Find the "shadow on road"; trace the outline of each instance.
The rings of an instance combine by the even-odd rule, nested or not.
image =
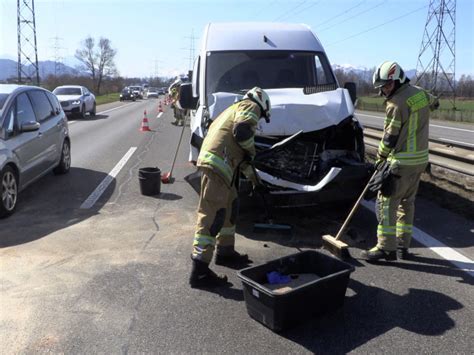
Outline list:
[[[463,305],[454,299],[443,294],[434,291],[410,288],[407,294],[401,296],[380,288],[366,285],[352,279],[348,287],[354,291],[355,295],[346,299],[345,307],[335,313],[314,319],[280,334],[286,338],[303,346],[313,353],[344,354],[356,349],[362,345],[396,328],[400,328],[423,336],[440,336],[455,326],[455,322],[449,316],[448,311],[462,309]]]
[[[30,242],[42,238],[67,227],[81,222],[97,214],[113,193],[116,183],[115,178],[91,209],[80,209],[81,205],[107,175],[106,173],[80,168],[71,167],[69,174],[56,176],[51,173],[37,181],[19,194],[19,201],[15,213],[8,218],[0,220],[0,248],[12,246]]]

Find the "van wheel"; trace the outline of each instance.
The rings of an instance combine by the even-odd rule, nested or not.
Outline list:
[[[63,144],[60,161],[58,165],[53,169],[53,172],[58,175],[61,174],[65,174],[69,172],[71,163],[71,153],[70,144],[68,140],[65,140]]]
[[[0,173],[0,218],[6,217],[12,214],[16,208],[18,196],[18,181],[16,175],[14,171],[10,166],[6,166]]]

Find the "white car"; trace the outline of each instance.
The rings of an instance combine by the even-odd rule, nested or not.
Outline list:
[[[54,89],[53,92],[57,97],[60,102],[62,107],[67,116],[76,115],[81,118],[85,118],[87,113],[89,113],[91,117],[96,115],[96,101],[95,97],[86,87],[82,86],[72,85],[66,86],[60,86]]]

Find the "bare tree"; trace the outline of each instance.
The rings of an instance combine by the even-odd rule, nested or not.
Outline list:
[[[104,38],[100,38],[96,49],[95,40],[89,36],[82,43],[82,47],[76,50],[75,56],[82,64],[82,69],[88,72],[93,82],[97,94],[99,94],[104,77],[115,76],[117,73],[114,61],[116,50],[112,48],[110,39]]]

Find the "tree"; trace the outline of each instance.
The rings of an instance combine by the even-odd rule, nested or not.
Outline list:
[[[114,76],[117,74],[114,59],[116,54],[116,50],[112,48],[110,39],[100,37],[97,47],[93,38],[89,36],[82,43],[82,47],[76,50],[75,56],[82,64],[82,69],[88,72],[91,78],[97,94],[100,94],[101,85],[105,77]]]

